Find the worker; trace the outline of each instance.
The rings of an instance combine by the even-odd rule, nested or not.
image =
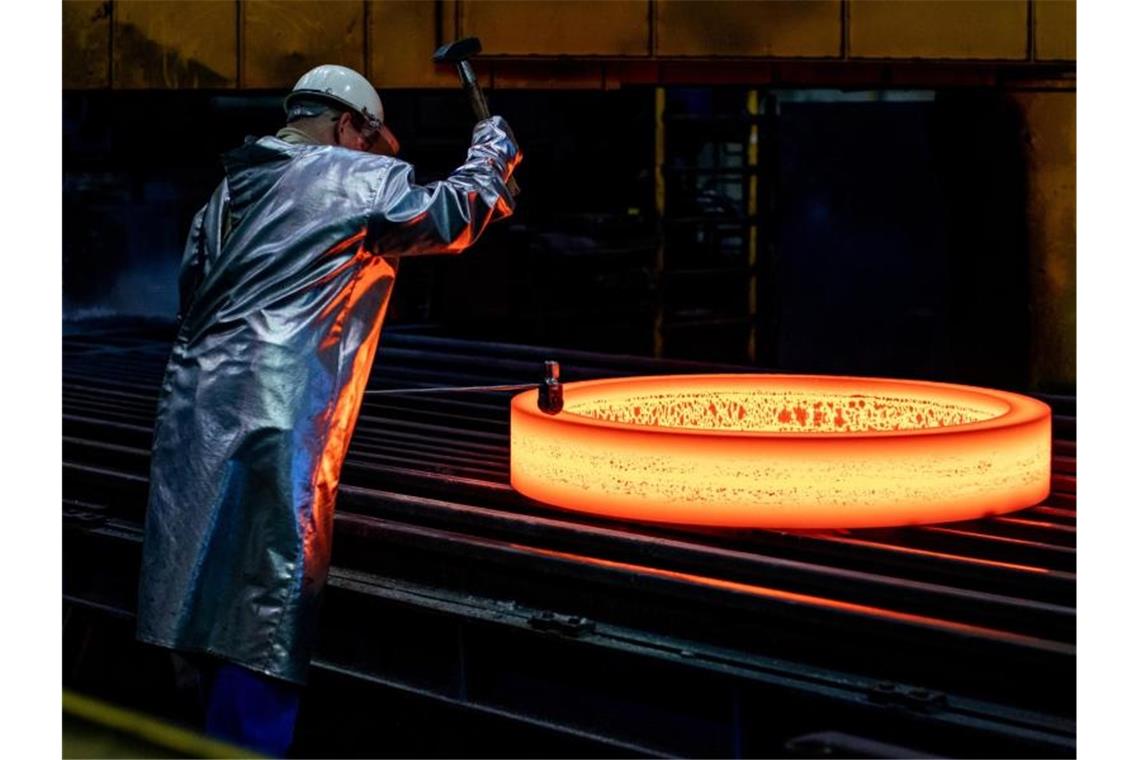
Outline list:
[[[162,383],[153,446],[138,609],[138,639],[194,657],[203,672],[206,732],[271,755],[282,756],[289,746],[314,642],[320,600],[329,569],[334,507],[341,468],[357,418],[401,256],[458,253],[472,245],[491,221],[510,216],[515,205],[505,183],[522,157],[508,125],[497,115],[477,123],[465,163],[442,181],[417,186],[411,165],[396,158],[399,142],[386,124],[380,95],[362,75],[344,66],[322,65],[303,75],[285,99],[286,126],[275,135],[248,141],[223,157],[225,177],[192,222],[179,276],[181,308],[177,336]]]

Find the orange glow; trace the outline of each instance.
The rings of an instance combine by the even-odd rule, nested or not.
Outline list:
[[[367,251],[363,245],[364,235],[359,233],[337,247],[344,250],[345,244],[360,243],[352,259],[362,261],[354,286],[346,289],[338,302],[339,314],[329,333],[349,346],[356,344],[356,352],[350,365],[351,376],[343,386],[332,407],[324,411],[322,421],[328,433],[311,484],[311,510],[304,520],[302,528],[304,552],[306,558],[305,567],[327,567],[331,549],[333,519],[336,495],[344,459],[356,424],[388,304],[389,291],[383,296],[384,302],[366,334],[344,337],[345,320],[362,298],[373,292],[377,283],[385,279],[393,283],[397,272],[388,261]],[[325,580],[306,577],[305,582]]]
[[[693,375],[611,379],[565,384],[565,411],[552,417],[538,410],[536,389],[515,396],[511,410],[511,483],[520,493],[553,505],[612,517],[683,524],[798,529],[878,527],[964,520],[1013,511],[1041,502],[1050,490],[1051,412],[1048,406],[1031,398],[1000,391],[937,383],[866,378],[778,375]]]
[[[829,610],[879,617],[899,622],[957,632],[975,636],[984,636],[1070,654],[1073,648],[1063,643],[1039,639],[1012,632],[923,615],[825,597],[789,591],[755,584],[699,575],[666,569],[515,544],[513,546],[531,553],[593,566],[629,571],[658,578],[684,582],[696,585]]]
[[[829,536],[825,537],[829,541],[850,545],[867,547],[879,550],[925,557],[929,557],[1010,570],[1046,575],[1053,574],[1049,569],[1036,566],[1005,562],[966,555],[954,554],[899,545],[859,539],[848,536]],[[946,529],[932,528],[928,530],[941,531]]]

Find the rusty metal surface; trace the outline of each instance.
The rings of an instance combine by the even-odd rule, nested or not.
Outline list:
[[[738,0],[718,0],[714,2],[693,2],[689,0],[658,0],[655,7],[656,25],[656,54],[663,56],[835,57],[841,54],[842,10],[840,0],[806,0],[802,2],[742,2]]]
[[[1026,211],[1030,265],[1030,289],[1033,331],[1031,357],[1031,376],[1038,387],[1076,387],[1076,93],[1071,91],[1017,93],[1014,97],[1022,110],[1026,129],[1025,155],[1027,182]]]
[[[112,68],[112,86],[118,88],[161,88],[165,89],[230,88],[237,83],[238,19],[238,2],[161,2],[137,0],[121,1],[113,3]]]
[[[365,5],[360,2],[334,2],[266,0],[247,0],[243,4],[241,79],[243,86],[253,88],[290,88],[305,71],[322,64],[340,64],[362,72],[364,68]]]
[[[103,0],[85,0],[63,3],[62,32],[63,76],[64,87],[77,89],[105,87],[109,85],[110,25],[110,13],[111,3]]]
[[[589,0],[567,3],[540,2],[524,3],[499,0],[461,0],[459,7],[459,36],[479,36],[485,55],[575,55],[646,56],[649,52],[649,23],[650,7],[647,0]]]
[[[1076,0],[1037,0],[1034,4],[1034,31],[1035,59],[1040,60],[1057,60],[1076,61]]]
[[[1027,58],[1028,28],[1028,4],[1023,0],[930,0],[922,2],[897,2],[893,0],[849,0],[849,52],[852,57],[978,59],[1023,59]]]

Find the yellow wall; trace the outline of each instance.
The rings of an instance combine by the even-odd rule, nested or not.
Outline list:
[[[243,86],[254,88],[289,88],[306,71],[323,63],[337,63],[363,72],[365,61],[365,4],[360,3],[283,0],[259,0],[243,3],[240,30],[242,35],[241,80]]]
[[[437,67],[430,63],[430,57],[440,42],[440,38],[449,40],[458,37],[456,29],[456,0],[438,0],[432,3],[420,0],[373,0],[368,3],[368,76],[378,87],[457,87],[456,73],[446,67]]]
[[[1068,62],[1076,60],[1074,0],[739,0],[608,0],[511,2],[502,0],[111,0],[106,2],[66,1],[63,16],[64,88],[281,88],[318,60],[359,66],[382,87],[453,87],[453,73],[430,62],[439,43],[462,36],[480,36],[486,51],[476,67],[495,86],[613,87],[624,81],[661,83],[699,79],[710,62],[816,61],[846,64],[848,72],[873,61],[991,62]],[[753,66],[743,74],[755,78],[764,69]],[[717,81],[724,81],[724,68],[716,70]]]
[[[1051,60],[1076,61],[1076,0],[1039,0],[1033,4],[1035,60]]]
[[[110,82],[110,14],[108,5],[100,0],[75,1],[63,3],[63,83],[65,88],[106,88]]]
[[[649,6],[646,0],[582,0],[558,3],[534,2],[517,2],[513,0],[459,0],[459,36],[479,36],[485,53],[490,55],[587,56],[646,56],[649,52]]]
[[[1026,130],[1027,187],[1027,226],[1029,250],[1033,337],[1031,375],[1034,384],[1040,387],[1067,387],[1076,385],[1076,285],[1076,93],[1072,91],[1035,91],[1014,94],[1024,114]]]
[[[658,56],[837,57],[842,55],[843,5],[839,0],[803,0],[799,2],[742,2],[738,0],[713,0],[696,3],[685,0],[660,0],[654,4],[656,25],[655,52]]]
[[[1028,38],[1029,8],[1025,0],[923,0],[916,2],[893,0],[851,0],[848,25],[851,56],[864,58],[995,59],[1025,60],[1028,55]]]
[[[111,4],[111,85],[123,89],[140,88],[229,88],[237,83],[238,45],[237,5],[226,2],[185,3],[154,0],[133,0]]]

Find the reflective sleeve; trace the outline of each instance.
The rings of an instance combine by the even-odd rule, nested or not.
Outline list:
[[[490,222],[509,216],[514,210],[514,201],[505,184],[522,157],[504,120],[496,116],[477,123],[466,161],[446,179],[423,186],[415,184],[414,169],[408,164],[400,161],[393,165],[378,195],[372,218],[372,247],[378,255],[393,256],[457,253],[472,245]]]

